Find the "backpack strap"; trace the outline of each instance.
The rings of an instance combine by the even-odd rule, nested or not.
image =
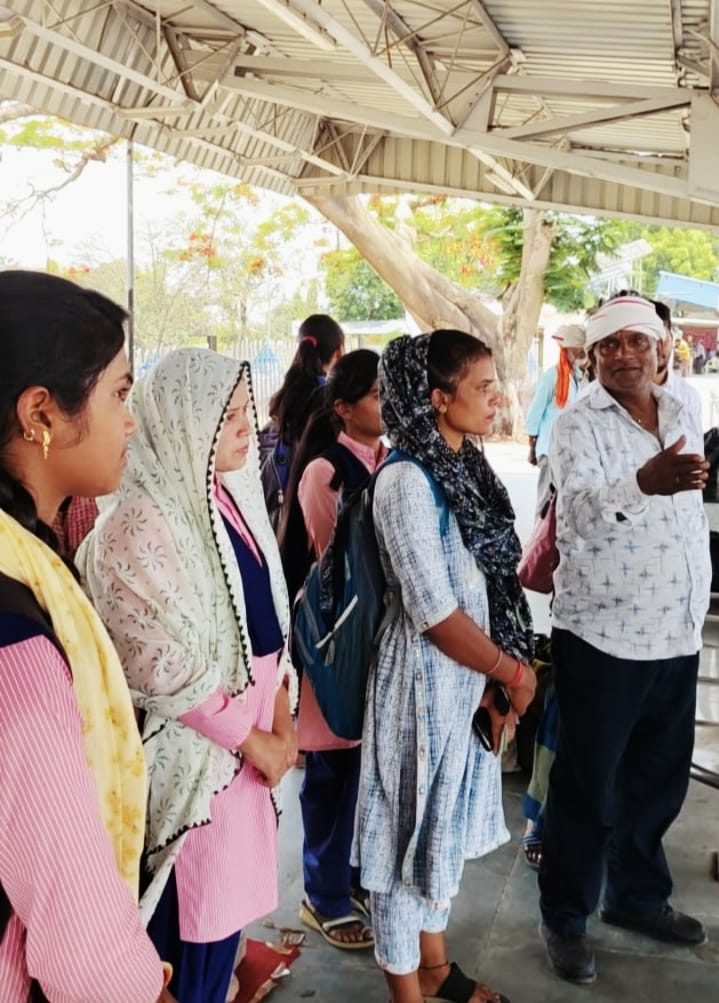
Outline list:
[[[448,501],[444,490],[420,460],[402,450],[392,449],[379,470],[392,463],[399,462],[411,462],[422,471],[429,483],[436,506],[439,510],[441,536],[445,536],[448,531],[450,510]]]
[[[346,492],[350,493],[366,483],[371,476],[364,464],[345,446],[338,442],[334,442],[319,455],[331,463],[335,470],[330,486],[335,491],[342,489]]]
[[[16,643],[39,633],[50,641],[70,668],[70,663],[64,649],[54,631],[51,620],[39,604],[31,589],[14,579],[0,572],[0,615],[7,614],[14,618],[20,618]],[[23,621],[32,621],[32,625],[21,626]]]

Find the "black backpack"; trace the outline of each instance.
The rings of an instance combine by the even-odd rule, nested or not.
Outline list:
[[[309,541],[303,514],[296,494],[287,516],[285,529],[280,549],[280,555],[291,604],[304,582],[308,572],[315,559],[314,551]],[[352,493],[367,482],[370,476],[364,464],[348,449],[338,442],[334,442],[318,456],[329,461],[332,465],[335,471],[329,486],[336,491],[341,490],[343,496]]]
[[[448,531],[450,512],[444,491],[421,463],[409,455],[393,450],[380,468],[359,488],[344,498],[332,539],[320,558],[312,567],[294,611],[292,640],[296,663],[309,679],[319,706],[330,729],[341,738],[356,740],[361,739],[368,677],[384,633],[399,612],[400,595],[398,590],[388,596],[374,527],[373,502],[376,480],[385,466],[398,461],[411,462],[419,466],[429,483],[434,498],[440,534],[444,537]]]
[[[264,497],[267,509],[273,529],[277,533],[289,477],[293,448],[283,441],[274,422],[270,421],[259,431],[259,453],[260,471]]]

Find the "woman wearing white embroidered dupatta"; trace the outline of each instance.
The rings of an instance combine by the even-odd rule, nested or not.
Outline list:
[[[288,601],[274,536],[267,516],[259,478],[255,416],[248,365],[200,348],[167,354],[133,389],[130,408],[138,426],[121,490],[103,505],[95,530],[77,555],[81,572],[120,653],[135,704],[145,713],[143,735],[149,774],[149,802],[145,860],[148,883],[140,903],[151,935],[175,969],[172,990],[180,1003],[224,1003],[241,927],[273,910],[277,903],[277,828],[271,789],[296,759],[296,747],[290,713],[295,691],[294,673],[286,655]]]

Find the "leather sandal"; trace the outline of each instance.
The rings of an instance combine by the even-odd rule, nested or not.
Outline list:
[[[370,893],[366,890],[360,887],[353,887],[350,893],[350,903],[354,911],[369,921],[371,919],[370,898]]]
[[[449,973],[433,995],[424,997],[426,1003],[469,1003],[474,993],[478,983],[463,972],[457,963],[451,962]],[[486,987],[488,994],[484,1003],[510,1003],[509,998]]]
[[[360,917],[353,913],[338,918],[328,918],[319,914],[306,897],[301,903],[299,917],[307,926],[319,933],[328,944],[342,950],[364,950],[374,946],[374,938],[371,928],[366,925]],[[361,939],[354,941],[345,940],[337,936],[338,931],[352,927],[360,928]]]

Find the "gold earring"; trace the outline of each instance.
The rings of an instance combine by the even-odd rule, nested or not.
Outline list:
[[[44,461],[47,461],[49,452],[49,449],[52,439],[50,432],[46,429],[43,429],[42,436],[42,452]]]
[[[35,438],[34,430],[23,430],[23,439],[27,442],[33,442]]]

